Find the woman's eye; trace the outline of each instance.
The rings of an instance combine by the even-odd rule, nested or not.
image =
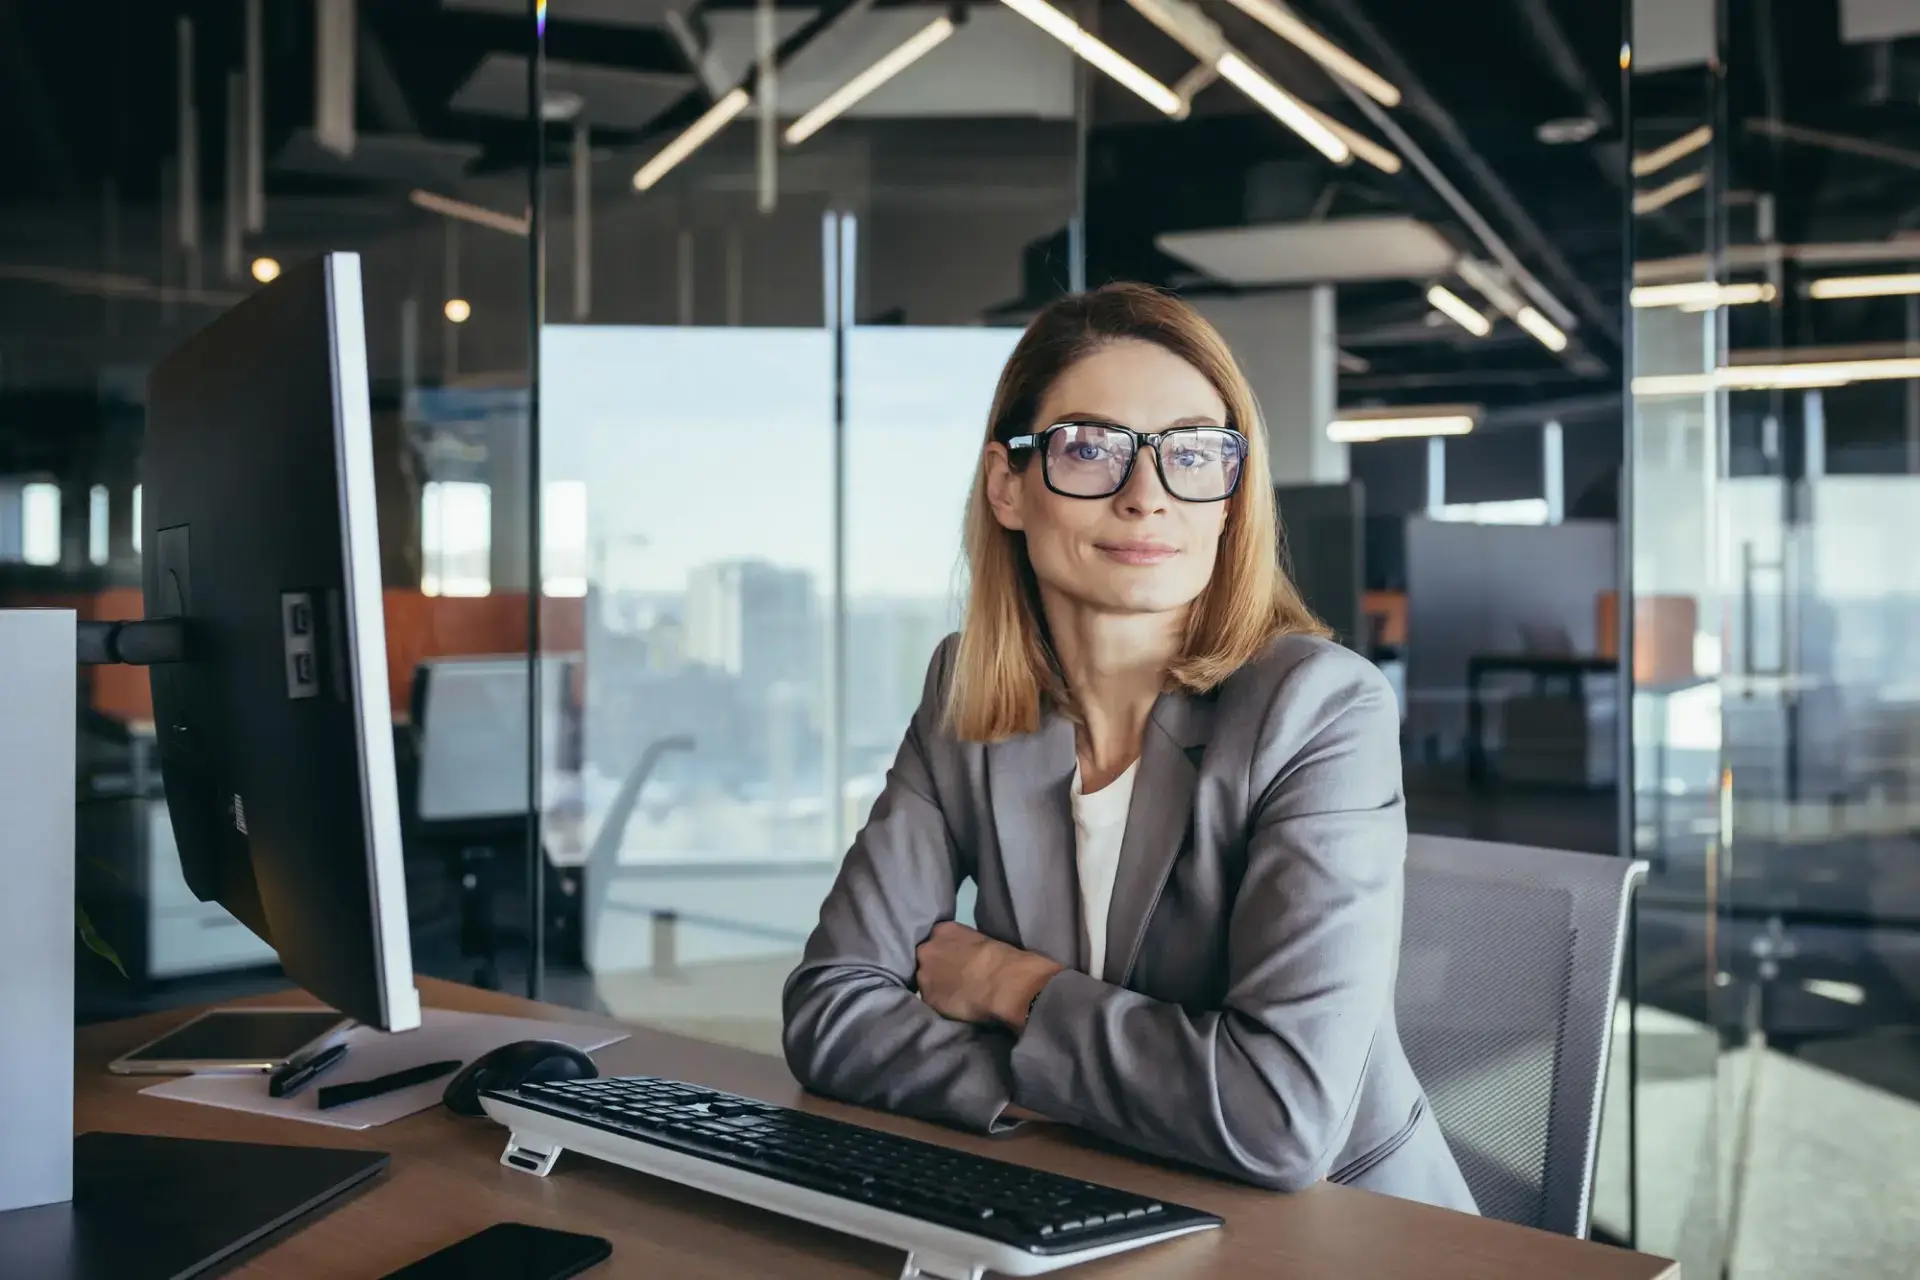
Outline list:
[[[1069,446],[1069,455],[1074,461],[1093,462],[1101,460],[1107,456],[1108,451],[1104,446],[1087,442],[1078,442]]]
[[[1176,467],[1185,468],[1195,468],[1207,465],[1218,461],[1217,457],[1208,451],[1197,449],[1176,450],[1173,461]]]

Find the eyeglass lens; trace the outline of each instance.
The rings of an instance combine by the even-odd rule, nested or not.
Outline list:
[[[1057,427],[1049,438],[1045,458],[1047,480],[1060,493],[1078,497],[1102,497],[1117,492],[1126,481],[1136,448],[1135,438],[1125,430],[1093,424],[1070,424]],[[1166,432],[1157,443],[1160,477],[1171,495],[1184,501],[1214,501],[1228,496],[1235,487],[1243,461],[1241,444],[1231,432],[1217,428],[1192,428]]]

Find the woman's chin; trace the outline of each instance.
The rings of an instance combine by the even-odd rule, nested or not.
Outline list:
[[[1100,589],[1086,593],[1088,601],[1105,610],[1117,613],[1141,615],[1165,614],[1183,611],[1197,598],[1200,588],[1182,582],[1124,580],[1101,583]]]

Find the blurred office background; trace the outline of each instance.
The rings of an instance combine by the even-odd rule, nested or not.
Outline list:
[[[415,952],[420,969],[776,1052],[780,987],[918,700],[929,651],[956,622],[960,516],[995,376],[1029,315],[1065,290],[1129,278],[1177,288],[1228,335],[1262,399],[1291,564],[1317,609],[1401,691],[1410,823],[1415,829],[1649,859],[1605,1115],[1595,1233],[1733,1276],[1911,1275],[1920,1113],[1920,663],[1909,640],[1920,613],[1920,0],[1478,0],[1447,6],[1348,0],[901,4],[526,0],[90,0],[0,4],[0,604],[62,603],[103,619],[139,611],[139,466],[145,370],[207,320],[291,263],[334,249],[365,256],[392,711],[400,762]],[[173,859],[141,671],[102,668],[83,675],[81,898],[126,972],[81,952],[86,1019],[273,985],[267,949],[185,888]]]

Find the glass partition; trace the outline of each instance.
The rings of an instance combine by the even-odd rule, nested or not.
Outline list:
[[[101,7],[39,6],[8,15],[0,91],[48,125],[45,133],[10,135],[0,209],[0,606],[54,603],[102,621],[141,613],[142,444],[148,371],[215,317],[323,253],[360,255],[388,652],[387,707],[395,733],[416,966],[425,974],[523,984],[529,941],[525,797],[493,797],[481,812],[422,817],[417,789],[425,742],[423,673],[457,657],[500,661],[524,691],[528,628],[526,553],[531,240],[527,220],[532,132],[524,95],[469,96],[468,81],[502,58],[524,67],[537,34],[528,8],[474,21],[451,5],[333,5],[324,41],[310,5],[158,3]],[[91,1020],[280,984],[272,952],[216,904],[198,902],[182,879],[155,758],[146,671],[101,667],[80,674],[79,898],[120,967],[84,949],[79,958],[79,1017]],[[462,745],[511,777],[525,769],[524,721],[480,721]]]

